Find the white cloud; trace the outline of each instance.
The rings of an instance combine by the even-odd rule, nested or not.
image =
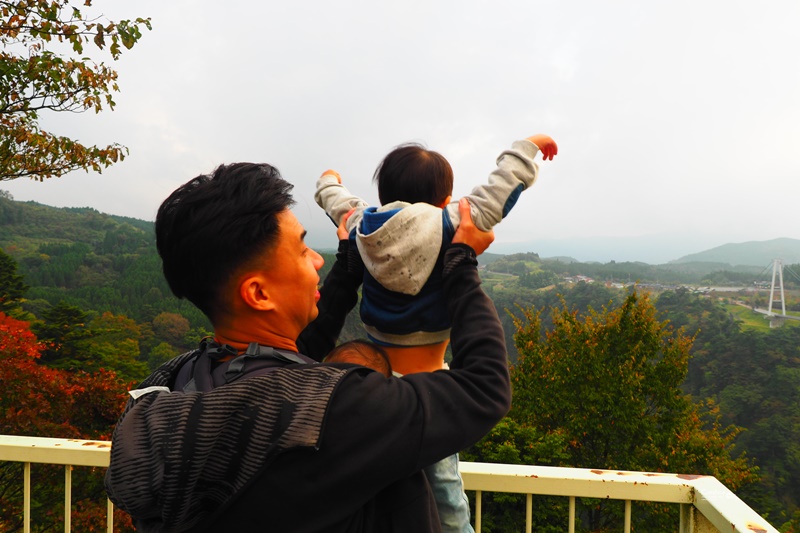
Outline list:
[[[354,192],[376,201],[370,178],[379,160],[396,144],[416,139],[445,154],[456,171],[456,194],[462,194],[485,179],[498,153],[517,138],[540,132],[550,133],[560,145],[559,157],[542,165],[541,179],[497,230],[498,243],[522,239],[661,234],[678,231],[742,240],[800,236],[791,204],[800,192],[800,163],[795,151],[800,139],[800,77],[795,56],[800,47],[800,4],[787,0],[771,2],[756,9],[744,1],[600,2],[463,1],[376,3],[364,1],[281,3],[183,1],[99,4],[111,16],[152,16],[154,28],[118,62],[121,90],[116,111],[95,117],[45,117],[44,125],[63,128],[92,142],[120,141],[132,150],[129,159],[99,176],[79,173],[43,183],[3,183],[19,199],[59,205],[89,205],[104,211],[151,219],[162,199],[179,184],[226,161],[247,160],[273,162],[296,186],[298,214],[313,236],[332,229],[312,198],[314,180],[326,167],[339,169]]]

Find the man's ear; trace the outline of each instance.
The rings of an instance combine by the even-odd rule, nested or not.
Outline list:
[[[446,197],[446,198],[442,203],[437,206],[442,209],[446,208],[449,203],[451,202],[452,196],[450,195]]]
[[[239,283],[239,294],[245,304],[252,309],[259,311],[266,311],[275,309],[275,300],[270,298],[267,281],[262,274],[254,273],[245,276]]]

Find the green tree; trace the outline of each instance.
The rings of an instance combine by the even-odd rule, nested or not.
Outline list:
[[[569,458],[566,452],[567,443],[560,431],[545,433],[534,427],[524,425],[507,416],[495,426],[487,436],[475,445],[460,454],[460,460],[467,461],[493,463],[550,466],[559,464]],[[482,530],[488,533],[524,530],[526,499],[524,495],[496,492],[482,494]],[[568,512],[568,503],[563,497],[544,497],[536,496],[534,504],[533,531],[545,533],[556,533],[567,530]]]
[[[177,356],[180,352],[166,342],[162,342],[152,348],[148,356],[148,365],[151,370],[155,370],[164,363]]]
[[[29,287],[24,282],[24,277],[17,273],[17,262],[0,248],[0,312],[7,313],[18,306]]]
[[[681,392],[680,386],[686,376],[692,339],[657,319],[656,311],[647,294],[633,291],[616,309],[591,310],[582,316],[564,306],[553,311],[553,329],[542,336],[539,314],[530,308],[517,321],[516,345],[520,355],[512,371],[514,394],[510,417],[521,424],[547,433],[558,432],[566,439],[569,458],[563,465],[577,467],[713,475],[734,490],[757,480],[756,470],[745,456],[731,458],[731,443],[739,430],[734,427],[721,427],[719,409],[712,402],[699,407]],[[583,523],[592,531],[617,525],[620,518],[618,509],[603,501],[592,501],[582,507]],[[663,506],[636,516],[642,530],[658,530],[665,511]]]
[[[28,177],[41,180],[79,169],[98,171],[124,158],[128,150],[115,143],[105,147],[85,146],[73,139],[53,134],[38,128],[41,112],[80,112],[92,109],[98,113],[105,106],[113,110],[112,92],[118,91],[117,72],[104,64],[91,60],[85,47],[107,48],[114,61],[120,56],[123,47],[129,49],[140,39],[142,27],[151,28],[150,19],[122,20],[116,23],[83,13],[92,5],[92,0],[0,0],[0,133],[0,180]],[[70,47],[77,57],[69,57],[61,52]]]
[[[541,270],[534,272],[525,272],[520,275],[519,280],[520,285],[532,289],[540,289],[558,283],[559,277],[555,274],[548,271]]]
[[[42,321],[33,324],[31,329],[46,346],[42,351],[42,362],[56,368],[73,369],[79,369],[83,367],[86,361],[87,357],[82,348],[82,341],[92,335],[87,327],[88,314],[79,308],[68,304],[63,301],[55,306],[43,312]]]
[[[147,376],[148,372],[147,364],[139,359],[140,353],[139,340],[141,333],[140,328],[135,321],[123,315],[115,315],[109,312],[105,312],[91,320],[88,325],[89,335],[78,343],[78,349],[82,354],[84,362],[82,369],[88,372],[94,372],[101,369],[112,370],[122,379],[129,381],[141,381]]]

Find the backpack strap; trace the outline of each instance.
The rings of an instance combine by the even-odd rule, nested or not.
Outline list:
[[[282,367],[288,364],[318,364],[314,360],[301,354],[285,350],[281,350],[251,342],[244,354],[235,357],[229,361],[221,364],[227,366],[224,373],[224,381],[226,385],[246,376],[259,375],[273,369]],[[209,337],[201,341],[200,348],[195,352],[195,356],[185,364],[192,366],[187,370],[189,380],[180,388],[184,392],[207,392],[215,388],[215,381],[214,377],[221,369],[214,370],[213,363],[237,354],[234,348],[226,344],[221,345]],[[218,376],[217,385],[221,384]]]
[[[214,386],[211,371],[211,362],[237,353],[234,348],[226,344],[220,345],[210,338],[204,338],[201,342],[200,347],[195,358],[185,364],[192,365],[191,370],[191,377],[187,383],[182,387],[182,392],[193,392],[198,391],[205,392],[213,390]]]
[[[224,375],[226,383],[230,383],[249,373],[246,367],[248,362],[253,361],[274,359],[284,363],[295,364],[317,364],[317,362],[309,358],[298,353],[277,349],[255,343],[250,343],[245,353],[235,358],[228,363],[228,367]],[[261,373],[277,366],[265,367],[261,364],[252,370],[257,370]]]

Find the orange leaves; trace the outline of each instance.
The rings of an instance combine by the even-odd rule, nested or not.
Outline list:
[[[45,133],[38,129],[38,114],[43,111],[65,112],[79,112],[91,109],[100,112],[104,105],[113,110],[114,104],[111,93],[119,90],[115,71],[86,57],[79,59],[68,58],[48,48],[53,40],[70,43],[76,53],[83,54],[84,44],[91,43],[100,50],[110,42],[109,50],[113,59],[118,59],[122,46],[129,50],[142,36],[141,27],[152,28],[149,19],[98,22],[96,16],[87,20],[78,8],[71,5],[71,0],[18,0],[3,3],[0,10],[0,45],[16,44],[24,47],[24,52],[17,55],[6,52],[12,48],[0,47],[0,103],[0,181],[28,176],[38,180],[59,176],[76,169],[100,171],[111,164],[122,160],[128,150],[115,144],[102,148],[96,146],[86,147],[70,139]]]
[[[105,43],[104,34],[104,27],[98,24],[96,32],[93,40],[96,46],[101,49],[103,48]]]
[[[28,328],[28,323],[15,319],[0,312],[0,359],[4,359],[15,355],[34,360],[40,357],[40,346],[34,335]]]
[[[0,380],[3,384],[3,393],[0,397],[0,425],[7,434],[80,438],[97,438],[109,436],[116,417],[124,405],[126,387],[113,372],[101,371],[91,374],[80,372],[74,373],[48,367],[37,362],[41,355],[42,345],[30,331],[26,322],[19,321],[0,313]]]
[[[92,168],[98,172],[115,162],[123,160],[128,153],[127,148],[114,144],[102,148],[95,146],[87,147],[68,138],[56,136],[44,131],[33,129],[11,117],[0,115],[0,126],[3,130],[4,137],[0,142],[0,180],[28,177],[41,181],[46,178],[59,176],[71,170]]]

